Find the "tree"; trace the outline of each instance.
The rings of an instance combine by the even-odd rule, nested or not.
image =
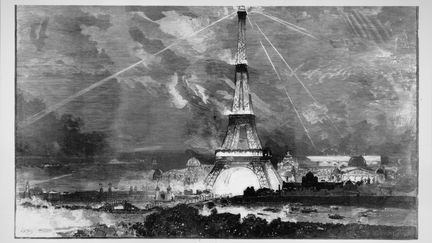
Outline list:
[[[242,194],[246,197],[252,197],[256,196],[256,193],[254,187],[252,186],[253,187],[248,187],[244,190],[244,194]]]
[[[265,237],[268,230],[268,225],[266,220],[255,216],[254,214],[248,214],[243,220],[242,224],[241,224],[239,232],[239,236],[243,238],[248,238],[253,237],[251,238]]]
[[[302,176],[302,186],[305,187],[316,187],[318,184],[318,179],[313,173],[309,171],[303,178]]]

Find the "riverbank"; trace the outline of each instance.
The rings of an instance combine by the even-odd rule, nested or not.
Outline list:
[[[253,197],[237,196],[227,199],[227,202],[233,205],[248,205],[252,204],[256,206],[263,205],[287,203],[301,203],[304,205],[330,205],[353,206],[363,207],[382,208],[389,207],[411,209],[417,209],[417,198],[408,196],[365,196],[367,195],[353,196],[306,196],[298,195],[288,196],[270,195],[268,196],[257,196]]]

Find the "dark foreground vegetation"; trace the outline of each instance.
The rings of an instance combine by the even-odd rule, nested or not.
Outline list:
[[[312,238],[327,239],[331,238],[344,239],[417,239],[417,229],[414,227],[377,226],[356,224],[329,224],[300,222],[296,223],[288,222],[283,222],[279,219],[268,222],[264,219],[249,215],[241,220],[240,215],[236,215],[228,213],[217,214],[216,209],[212,209],[212,214],[208,216],[203,216],[199,214],[198,208],[182,204],[177,206],[154,213],[148,216],[144,222],[135,223],[129,226],[129,232],[133,232],[136,237],[155,238],[290,238],[297,239]],[[73,237],[101,237],[103,234],[94,235],[77,232]]]

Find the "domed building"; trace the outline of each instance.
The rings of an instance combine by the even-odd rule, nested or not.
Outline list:
[[[302,161],[300,168],[299,174],[306,174],[305,170],[311,170],[320,182],[344,182],[350,181],[354,183],[360,182],[367,184],[383,183],[386,178],[388,177],[387,170],[379,169],[376,168],[377,158],[379,162],[380,156],[368,155],[343,156],[335,155],[337,156],[330,155],[326,156],[307,156],[308,161]]]
[[[289,152],[287,152],[282,161],[280,161],[277,165],[277,171],[281,176],[282,174],[282,179],[287,182],[296,182],[298,174],[299,168],[299,164],[292,156]]]
[[[342,172],[341,178],[342,182],[350,181],[353,182],[362,182],[375,183],[377,175],[376,174],[372,169],[363,167],[346,167],[341,170]]]
[[[187,185],[196,183],[198,180],[198,178],[199,172],[201,168],[201,164],[199,160],[194,157],[192,157],[187,161],[186,166],[187,169],[185,174],[184,183],[185,184]]]
[[[383,166],[380,166],[376,171],[377,174],[385,174],[385,170]]]
[[[200,161],[194,157],[191,158],[187,161],[186,166],[188,168],[193,168],[200,167],[201,165]]]
[[[158,185],[157,185],[155,189],[155,195],[154,199],[156,200],[160,200],[161,194],[160,193],[160,189]]]
[[[344,182],[349,181],[353,182],[375,183],[377,182],[377,175],[373,169],[369,168],[364,157],[360,155],[361,156],[352,156],[348,162],[348,167],[341,169],[342,174],[340,179]]]
[[[281,174],[282,179],[286,182],[296,182],[296,178],[297,174],[296,170],[293,167],[291,170],[287,170]]]
[[[352,156],[348,162],[348,166],[351,167],[360,167],[364,168],[368,166],[367,165],[366,161],[363,156],[359,155],[361,156]]]
[[[381,165],[376,171],[377,177],[377,181],[380,183],[384,183],[386,179],[387,175],[386,177],[386,171],[384,167],[384,166]]]
[[[155,180],[159,180],[161,179],[163,174],[162,170],[158,169],[154,169],[156,170],[154,171],[152,179]]]
[[[168,185],[166,195],[165,200],[170,201],[174,200],[175,198],[175,196],[170,185]]]
[[[335,166],[331,173],[330,177],[330,181],[335,182],[340,182],[342,178],[342,175],[343,173],[339,167],[335,164]]]

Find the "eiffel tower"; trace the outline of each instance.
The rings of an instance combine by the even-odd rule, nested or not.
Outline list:
[[[270,161],[271,154],[267,151],[263,151],[257,132],[251,97],[248,86],[249,79],[247,58],[246,53],[246,17],[247,13],[244,6],[240,6],[237,12],[238,18],[238,39],[235,70],[235,93],[231,112],[229,116],[229,121],[226,135],[221,148],[215,151],[216,160],[214,166],[208,176],[206,177],[205,182],[208,188],[212,188],[217,180],[219,175],[225,170],[237,167],[244,167],[249,169],[254,173],[258,180],[261,188],[266,188],[277,189],[282,182],[281,178],[272,165]]]

